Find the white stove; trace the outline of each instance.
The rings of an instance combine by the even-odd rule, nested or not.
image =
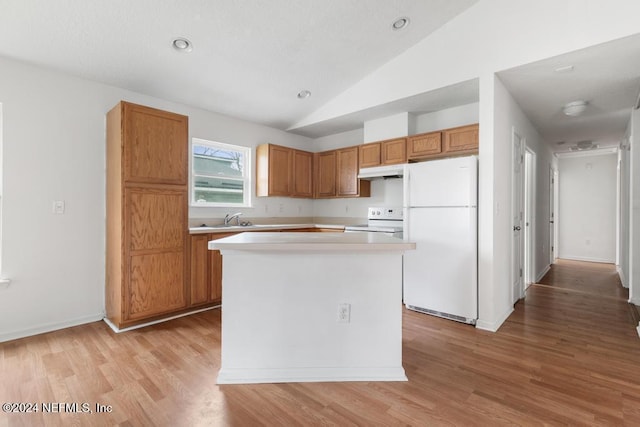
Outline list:
[[[368,222],[364,224],[349,226],[345,226],[345,232],[378,232],[395,237],[402,238],[403,236],[403,209],[400,207],[368,207]]]

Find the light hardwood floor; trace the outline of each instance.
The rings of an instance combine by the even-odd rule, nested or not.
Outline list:
[[[457,323],[409,311],[404,312],[403,359],[409,382],[275,384],[216,386],[215,381],[220,361],[220,311],[214,310],[117,335],[101,322],[0,344],[0,402],[71,402],[112,405],[112,413],[74,414],[70,413],[0,414],[0,426],[74,425],[171,426],[193,426],[400,425],[459,425],[463,426],[528,425],[640,425],[640,342],[623,298],[563,288],[558,280],[530,287],[527,296],[496,334]],[[570,277],[594,275],[584,266],[577,265]]]

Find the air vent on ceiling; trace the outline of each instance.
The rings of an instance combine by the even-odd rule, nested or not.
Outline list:
[[[582,151],[593,150],[599,148],[599,145],[595,144],[594,145],[592,141],[581,141],[576,143],[576,145],[570,147],[571,152],[572,151]]]

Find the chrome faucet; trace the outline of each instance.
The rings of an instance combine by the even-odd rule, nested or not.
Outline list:
[[[233,219],[237,219],[236,220],[237,225],[240,225],[240,221],[239,217],[243,214],[239,212],[238,213],[232,214],[233,215],[228,214],[225,216],[224,221],[224,226],[229,225],[229,224]]]

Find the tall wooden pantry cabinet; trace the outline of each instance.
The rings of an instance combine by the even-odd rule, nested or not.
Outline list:
[[[189,304],[187,251],[188,227],[188,117],[122,101],[107,114],[107,199],[106,316],[118,329],[155,319],[186,308]]]

